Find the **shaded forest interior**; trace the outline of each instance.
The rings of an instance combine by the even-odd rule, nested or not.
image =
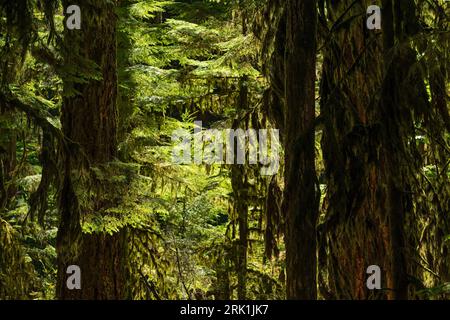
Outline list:
[[[450,299],[450,2],[442,0],[63,0],[0,0],[0,299],[139,299],[160,300],[183,299],[306,299]],[[378,28],[371,28],[369,20],[381,23]],[[379,275],[370,286],[372,273]]]

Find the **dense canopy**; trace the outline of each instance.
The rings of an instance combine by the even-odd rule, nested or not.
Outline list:
[[[0,0],[0,299],[137,299],[160,300],[185,299],[313,299],[449,299],[450,295],[450,2],[442,0],[86,0]]]

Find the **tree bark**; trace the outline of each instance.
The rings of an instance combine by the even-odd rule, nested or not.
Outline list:
[[[76,188],[80,181],[74,177],[87,167],[86,162],[91,166],[98,166],[113,161],[117,153],[116,131],[117,109],[116,23],[115,6],[114,2],[95,0],[83,1],[81,8],[82,18],[81,30],[65,30],[65,63],[69,66],[75,66],[81,63],[80,59],[89,59],[98,65],[101,79],[91,79],[86,83],[75,83],[66,78],[64,84],[66,93],[70,93],[74,88],[79,94],[64,97],[62,112],[62,123],[64,134],[80,146],[80,150],[65,155],[65,172],[60,199],[61,220],[57,238],[58,272],[57,297],[61,299],[121,299],[125,297],[125,245],[126,231],[122,230],[111,235],[95,232],[89,235],[82,232],[80,222],[81,217],[87,214],[101,214],[102,209],[111,205],[99,194],[95,195],[90,207],[94,208],[95,212],[85,212],[84,204],[78,199]],[[71,264],[78,265],[81,270],[81,290],[69,290],[66,285],[66,267]],[[72,3],[64,1],[65,8]]]
[[[392,275],[389,257],[391,241],[389,234],[389,223],[384,206],[388,197],[383,187],[387,182],[386,168],[382,165],[379,151],[382,145],[380,124],[381,120],[376,97],[382,81],[382,44],[377,38],[375,31],[369,32],[365,27],[366,9],[371,3],[367,0],[357,4],[350,0],[336,2],[327,9],[329,27],[336,25],[338,19],[346,20],[356,16],[361,16],[346,25],[334,29],[324,54],[321,85],[321,115],[324,120],[322,147],[327,180],[326,211],[326,219],[324,224],[320,226],[321,242],[320,254],[321,274],[321,293],[329,299],[352,299],[387,298],[389,291],[369,290],[366,285],[366,270],[371,265],[378,265],[382,271],[382,287],[390,287]]]
[[[235,163],[231,170],[231,180],[234,198],[234,209],[237,214],[239,231],[239,239],[237,246],[236,269],[238,281],[237,293],[239,301],[247,299],[247,267],[248,245],[248,210],[249,186],[247,179],[246,164],[237,164],[237,159],[235,159]],[[247,85],[248,77],[244,75],[240,81],[238,110],[248,110],[248,89]],[[233,123],[233,129],[239,129],[240,123],[238,118]],[[234,154],[237,155],[237,142],[235,146]]]
[[[317,265],[316,242],[316,226],[318,214],[316,187],[315,156],[315,83],[316,61],[316,36],[317,20],[316,1],[289,0],[287,4],[287,15],[285,83],[286,112],[285,117],[285,189],[283,203],[283,207],[286,214],[286,239],[287,299],[317,299],[316,273]]]
[[[414,125],[415,119],[411,106],[414,105],[415,110],[428,107],[428,100],[422,74],[414,70],[414,66],[417,61],[416,52],[411,46],[408,38],[416,34],[419,28],[415,10],[415,3],[411,0],[383,0],[384,29],[383,34],[383,57],[385,77],[382,86],[382,97],[380,105],[380,110],[383,123],[383,147],[380,153],[388,172],[386,189],[388,194],[388,203],[385,208],[390,224],[390,230],[391,242],[390,255],[392,267],[392,298],[399,300],[409,299],[410,295],[408,274],[416,274],[412,267],[413,261],[418,255],[414,250],[417,244],[412,244],[407,234],[416,233],[416,221],[410,221],[412,202],[410,180],[415,173],[421,170],[416,163],[412,144],[408,142],[415,138]]]

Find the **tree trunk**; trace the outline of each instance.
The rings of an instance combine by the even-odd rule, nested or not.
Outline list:
[[[124,261],[125,257],[125,230],[108,235],[100,232],[86,234],[81,231],[80,218],[90,214],[101,214],[102,209],[112,205],[106,201],[101,193],[95,194],[89,205],[91,210],[85,209],[85,203],[80,200],[77,193],[77,184],[82,183],[78,176],[86,168],[86,161],[91,166],[100,166],[112,161],[117,154],[116,127],[117,70],[116,61],[116,26],[115,3],[97,0],[84,1],[81,7],[82,21],[81,30],[65,30],[65,64],[75,66],[84,63],[89,59],[98,65],[102,79],[91,79],[86,83],[73,83],[67,78],[64,83],[66,94],[75,89],[79,94],[64,97],[62,112],[62,123],[64,134],[70,139],[80,145],[80,150],[73,150],[65,156],[65,173],[60,200],[61,221],[57,239],[58,271],[57,298],[62,299],[120,299],[125,297]],[[66,285],[66,267],[73,264],[81,268],[81,290],[69,290]],[[64,2],[65,8],[72,3]]]
[[[234,209],[237,214],[239,231],[239,240],[237,244],[236,270],[237,274],[238,282],[237,292],[239,300],[245,300],[247,297],[247,269],[248,235],[248,209],[249,187],[247,180],[246,165],[244,164],[237,164],[237,160],[235,157],[235,163],[232,167],[231,172],[231,180],[234,198]],[[248,110],[248,89],[247,84],[248,78],[247,76],[243,76],[240,81],[239,103],[237,110],[244,111]],[[233,123],[233,129],[237,130],[241,124],[238,118]],[[234,154],[237,155],[237,142],[235,146]]]
[[[382,75],[382,46],[375,33],[367,30],[365,24],[365,13],[370,1],[355,4],[350,0],[336,2],[327,9],[329,28],[339,19],[345,20],[355,16],[362,16],[348,24],[335,29],[324,55],[321,85],[321,115],[324,120],[322,147],[327,180],[326,211],[326,222],[320,226],[321,242],[320,256],[321,268],[321,290],[323,295],[330,299],[354,299],[387,298],[389,291],[369,290],[366,285],[366,270],[371,265],[378,265],[382,271],[382,287],[392,286],[392,275],[389,257],[391,241],[389,233],[389,223],[384,206],[388,198],[383,186],[387,184],[386,168],[382,165],[379,153],[382,144],[379,124],[381,120],[377,105],[376,94],[381,85]]]
[[[238,287],[238,300],[245,300],[247,297],[247,292],[246,288],[247,284],[247,262],[248,240],[248,207],[245,198],[239,198],[239,202],[236,207],[237,215],[238,213],[239,236],[239,240],[237,254],[237,265]],[[243,192],[241,190],[237,192]]]
[[[416,275],[413,266],[413,260],[418,258],[419,254],[414,251],[417,246],[408,238],[408,234],[414,235],[417,231],[416,227],[417,221],[411,221],[412,203],[410,180],[413,175],[421,170],[413,152],[415,135],[414,126],[416,119],[414,113],[422,108],[428,108],[428,100],[423,79],[423,75],[414,68],[417,61],[415,50],[411,47],[409,37],[414,36],[419,28],[415,10],[415,3],[411,0],[383,0],[384,29],[383,34],[383,57],[385,78],[382,86],[381,115],[383,122],[383,148],[380,153],[388,172],[387,179],[388,204],[385,209],[390,222],[392,278],[392,298],[401,300],[408,299],[410,295],[408,274]],[[414,112],[410,106],[414,106]]]
[[[317,265],[316,242],[316,226],[318,215],[316,187],[315,158],[315,82],[316,60],[316,34],[317,20],[316,1],[289,0],[287,6],[286,59],[285,96],[286,102],[285,125],[285,189],[283,203],[283,207],[286,214],[286,254],[287,276],[287,299],[317,299],[316,273]]]
[[[406,249],[410,250],[410,259],[414,259],[414,248],[404,231],[415,232],[415,224],[408,215],[411,207],[411,189],[408,182],[413,161],[407,141],[414,138],[414,133],[410,131],[414,124],[411,114],[411,104],[422,104],[420,79],[416,79],[414,73],[410,72],[414,59],[414,52],[403,43],[397,46],[397,41],[404,42],[407,28],[411,33],[414,27],[409,21],[415,21],[411,14],[411,3],[383,1],[383,35],[381,40],[376,33],[365,28],[365,12],[371,1],[355,2],[349,0],[336,3],[327,10],[334,27],[338,19],[345,21],[353,17],[362,16],[336,28],[325,53],[321,89],[321,113],[324,118],[323,153],[328,183],[326,200],[327,206],[326,222],[320,227],[321,240],[320,257],[321,265],[324,269],[323,277],[328,277],[328,281],[321,281],[322,295],[336,299],[408,299],[408,273],[414,274],[406,257]],[[369,265],[377,265],[381,268],[382,290],[368,290],[366,283],[366,270]],[[415,101],[408,101],[407,87],[414,88]]]
[[[8,208],[10,204],[16,193],[17,189],[14,179],[14,172],[16,168],[17,164],[17,158],[16,154],[17,140],[16,133],[14,130],[4,129],[0,128],[0,135],[2,136],[2,143],[0,146],[0,192],[0,209]]]

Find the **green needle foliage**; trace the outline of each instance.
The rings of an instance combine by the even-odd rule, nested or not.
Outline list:
[[[311,11],[301,0],[83,0],[81,30],[66,30],[65,0],[0,0],[0,299],[274,299],[448,299],[450,295],[450,190],[449,27],[450,5],[444,1],[398,0],[373,1],[392,9],[383,18],[383,32],[365,29],[367,1],[311,1]],[[194,134],[194,121],[202,121],[203,129],[280,129],[280,168],[275,176],[260,176],[261,164],[175,164],[173,133],[181,129]],[[64,292],[67,263],[82,265],[83,282],[95,286],[95,293],[81,290],[78,296]],[[365,285],[367,266],[377,263],[385,272],[382,291],[371,292]],[[85,30],[103,32],[93,35]]]

